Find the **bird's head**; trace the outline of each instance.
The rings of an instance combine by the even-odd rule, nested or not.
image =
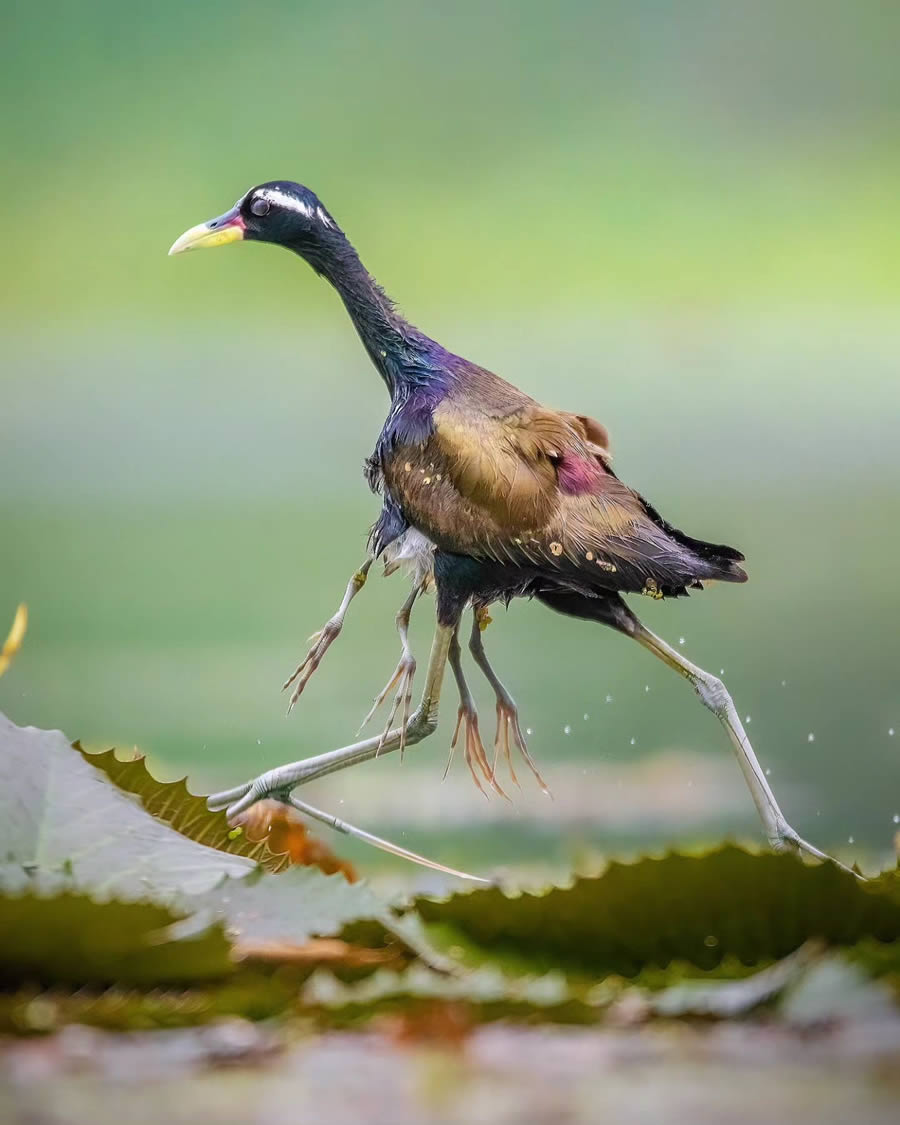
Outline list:
[[[301,254],[314,264],[332,241],[343,236],[337,225],[314,193],[300,184],[287,181],[271,181],[252,188],[228,211],[218,217],[190,228],[176,240],[168,252],[171,256],[189,250],[214,247],[242,240],[257,240],[282,245]]]

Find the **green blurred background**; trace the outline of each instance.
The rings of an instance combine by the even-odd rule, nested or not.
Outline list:
[[[0,229],[4,350],[0,404],[0,633],[22,599],[33,613],[25,649],[0,686],[0,707],[18,722],[60,727],[91,745],[140,746],[167,778],[187,772],[199,791],[348,741],[397,657],[392,614],[405,593],[402,579],[372,581],[290,720],[278,688],[339,598],[379,508],[359,473],[386,413],[386,399],[335,296],[299,261],[265,246],[167,260],[167,246],[186,227],[221,212],[256,181],[298,178],[320,194],[408,317],[436,337],[552,404],[598,416],[611,428],[618,470],[680,527],[745,550],[752,581],[671,604],[638,603],[646,622],[726,680],[794,827],[848,859],[888,853],[900,810],[900,595],[897,584],[900,387],[900,147],[900,7],[819,0],[713,2],[259,3],[59,1],[6,11],[0,75],[4,193]],[[588,847],[620,849],[758,832],[724,735],[680,680],[617,636],[518,602],[487,633],[488,650],[515,694],[557,799],[551,804],[526,782],[513,807],[479,797],[460,763],[440,785],[455,703],[450,688],[440,732],[401,763],[394,756],[311,787],[309,799],[443,859],[478,867],[566,860]],[[413,632],[420,657],[426,653],[433,608],[422,605]],[[488,732],[493,711],[478,683]]]

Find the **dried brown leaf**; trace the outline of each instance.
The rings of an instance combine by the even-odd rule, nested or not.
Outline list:
[[[27,606],[22,602],[17,608],[11,628],[0,652],[0,677],[4,674],[21,648],[27,628],[28,618]]]
[[[350,883],[357,881],[358,875],[352,864],[336,855],[325,843],[310,833],[308,827],[297,812],[281,802],[273,800],[262,800],[232,821],[233,826],[242,828],[248,841],[265,842],[270,850],[280,857],[286,855],[292,864],[317,867],[326,874],[342,873]]]

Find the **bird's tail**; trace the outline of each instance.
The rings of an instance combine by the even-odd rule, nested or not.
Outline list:
[[[670,524],[642,497],[642,501],[648,516],[673,540],[692,554],[701,564],[698,568],[697,578],[710,581],[747,582],[748,576],[741,564],[745,557],[739,550],[724,544],[716,544],[693,538]]]

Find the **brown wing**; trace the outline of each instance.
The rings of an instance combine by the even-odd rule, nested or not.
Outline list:
[[[604,427],[588,417],[554,411],[529,401],[504,416],[472,409],[472,403],[446,400],[434,411],[435,433],[429,445],[436,462],[442,466],[430,510],[438,512],[435,540],[447,550],[524,566],[534,566],[599,588],[648,593],[655,596],[678,591],[702,578],[729,577],[724,559],[705,558],[687,545],[690,541],[666,525],[639,495],[618,480],[608,465],[608,436]]]

